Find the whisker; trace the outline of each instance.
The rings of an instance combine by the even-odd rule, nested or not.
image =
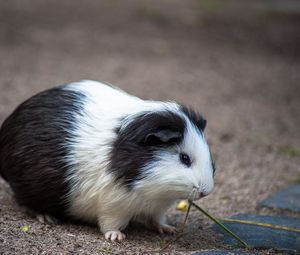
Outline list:
[[[193,188],[189,194],[188,199],[191,199],[195,190],[195,188]]]
[[[195,188],[193,195],[193,199],[194,201],[197,195],[197,190]]]

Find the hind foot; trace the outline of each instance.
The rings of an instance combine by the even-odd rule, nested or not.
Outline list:
[[[58,223],[58,221],[55,217],[45,214],[37,214],[36,216],[37,220],[41,223],[56,224]]]
[[[35,218],[41,223],[55,224],[59,223],[58,219],[55,218],[55,217],[45,214],[40,214],[33,210],[25,206],[20,206],[19,208],[25,213],[29,215],[31,217]]]

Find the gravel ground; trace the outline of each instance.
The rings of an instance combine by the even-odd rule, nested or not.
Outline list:
[[[243,212],[270,213],[274,211],[257,208],[256,203],[299,178],[300,118],[300,15],[296,13],[282,13],[276,10],[256,5],[256,1],[203,1],[191,0],[105,1],[12,0],[0,2],[0,124],[19,103],[37,92],[58,84],[85,79],[108,81],[137,96],[162,100],[175,100],[192,106],[202,112],[209,122],[206,133],[217,164],[216,187],[214,193],[198,203],[214,215],[224,217]],[[118,254],[122,253],[139,254],[158,253],[165,244],[175,237],[163,237],[137,226],[130,227],[127,231],[128,239],[121,244],[112,244],[104,240],[96,227],[64,224],[58,225],[41,224],[21,211],[14,201],[8,185],[0,179],[0,254]],[[221,239],[208,228],[210,222],[193,210],[187,225],[187,233],[167,247],[165,253],[185,254],[198,250],[217,248],[228,248],[221,243]],[[169,216],[169,221],[178,226],[185,215],[171,208]],[[29,226],[27,233],[20,229],[25,225]]]

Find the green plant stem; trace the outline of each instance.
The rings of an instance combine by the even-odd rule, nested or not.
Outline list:
[[[190,209],[192,205],[193,204],[189,203],[187,211],[185,217],[183,224],[184,227],[186,223],[186,221],[187,221],[190,210]]]
[[[250,248],[250,246],[240,238],[231,231],[223,224],[213,217],[200,207],[194,203],[190,200],[188,200],[189,202],[189,204],[193,205],[196,209],[200,211],[214,222],[225,231],[228,233],[237,240],[244,246],[247,248]]]
[[[231,222],[244,224],[257,226],[262,227],[275,229],[294,232],[300,233],[300,229],[290,228],[290,227],[274,225],[266,223],[256,222],[249,221],[245,220],[233,219],[219,219],[222,221],[227,222]]]

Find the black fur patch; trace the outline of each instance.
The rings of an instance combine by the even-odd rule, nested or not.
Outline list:
[[[191,121],[192,122],[193,122],[198,129],[203,132],[206,126],[207,122],[203,117],[202,115],[192,109],[185,106],[181,106],[181,109]]]
[[[116,178],[116,180],[121,182],[131,188],[134,184],[134,182],[143,178],[145,174],[141,172],[141,169],[149,164],[154,158],[157,151],[173,145],[180,142],[183,137],[185,126],[184,120],[178,115],[169,111],[165,111],[161,112],[147,112],[143,113],[130,122],[123,130],[118,129],[116,131],[118,135],[113,145],[110,157],[111,164],[109,168]],[[159,141],[151,142],[147,141],[148,134],[149,135],[164,130],[173,132],[182,134],[175,139],[171,139],[166,142]]]
[[[203,133],[207,123],[206,119],[204,119],[202,115],[196,112],[192,109],[185,106],[181,106],[181,109],[187,116],[195,125]],[[215,163],[212,157],[211,153],[210,152],[210,156],[212,164],[213,173],[215,173],[216,169],[215,167]]]
[[[69,149],[66,145],[66,141],[72,140],[72,135],[70,132],[74,127],[74,119],[75,115],[81,114],[84,95],[77,92],[68,91],[59,87],[37,94],[23,103],[6,119],[1,128],[0,133],[0,170],[2,175],[9,183],[19,204],[27,207],[39,213],[45,213],[50,214],[58,218],[64,218],[66,214],[67,203],[64,197],[69,190],[68,184],[65,181],[65,176],[69,166],[65,159],[70,153]]]

